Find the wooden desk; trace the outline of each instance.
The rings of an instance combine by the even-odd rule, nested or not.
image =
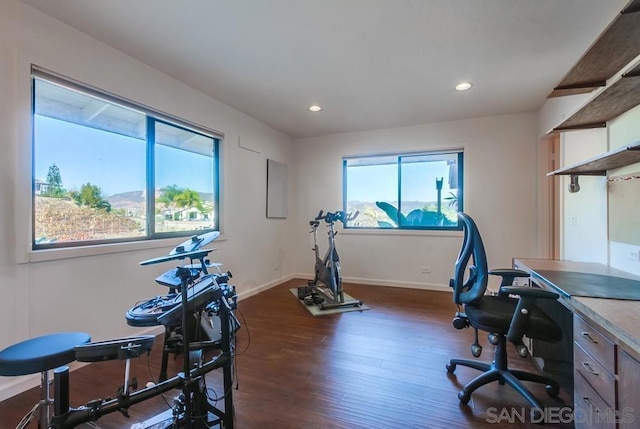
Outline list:
[[[587,416],[588,423],[575,421],[575,428],[637,428],[640,421],[640,313],[640,301],[580,297],[576,296],[562,297],[558,301],[573,313],[574,410],[582,416]],[[531,273],[531,282],[540,287],[557,292],[556,288],[562,289],[562,284],[554,285],[536,275],[536,271],[561,271],[593,274],[617,277],[640,281],[640,277],[602,264],[552,260],[514,258],[512,267]]]
[[[618,344],[640,358],[640,301],[633,301],[597,298],[573,297],[567,298],[561,297],[560,302],[573,312],[577,312],[592,321],[600,327]],[[513,267],[532,274],[534,282],[543,288],[556,291],[554,287],[534,275],[536,270],[550,270],[580,272],[613,276],[639,280],[640,278],[631,274],[602,264],[555,260],[533,259],[521,259],[517,258],[513,260]]]

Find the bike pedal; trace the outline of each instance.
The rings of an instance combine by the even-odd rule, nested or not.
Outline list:
[[[317,295],[313,295],[312,298],[314,304],[321,304],[325,301],[324,300],[321,296]]]
[[[297,288],[297,293],[298,299],[302,300],[306,296],[310,294],[311,292],[311,288],[307,286],[301,286]]]

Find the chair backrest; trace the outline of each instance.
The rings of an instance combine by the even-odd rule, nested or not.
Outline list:
[[[488,268],[485,250],[480,234],[476,225],[472,218],[467,214],[462,212],[458,212],[458,218],[462,225],[464,233],[463,244],[455,264],[455,270],[452,282],[452,286],[454,290],[453,299],[456,304],[471,304],[479,302],[486,291],[488,280]]]

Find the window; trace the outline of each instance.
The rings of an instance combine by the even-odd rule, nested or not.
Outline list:
[[[220,136],[203,129],[134,104],[46,73],[38,69],[33,70],[33,181],[32,194],[33,206],[32,249],[43,249],[193,235],[219,229],[218,202],[218,146]]]
[[[456,212],[463,210],[463,154],[462,150],[351,157],[343,159],[344,210],[351,213],[359,210],[359,216],[345,226],[352,228],[419,229],[436,230],[459,229]]]

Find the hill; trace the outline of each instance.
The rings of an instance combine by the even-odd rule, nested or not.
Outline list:
[[[36,242],[52,242],[80,240],[92,240],[114,238],[119,236],[128,237],[141,235],[139,222],[129,217],[112,212],[108,213],[103,210],[99,210],[87,207],[80,207],[72,201],[67,199],[37,196],[35,203],[35,221],[36,229],[35,234]]]

